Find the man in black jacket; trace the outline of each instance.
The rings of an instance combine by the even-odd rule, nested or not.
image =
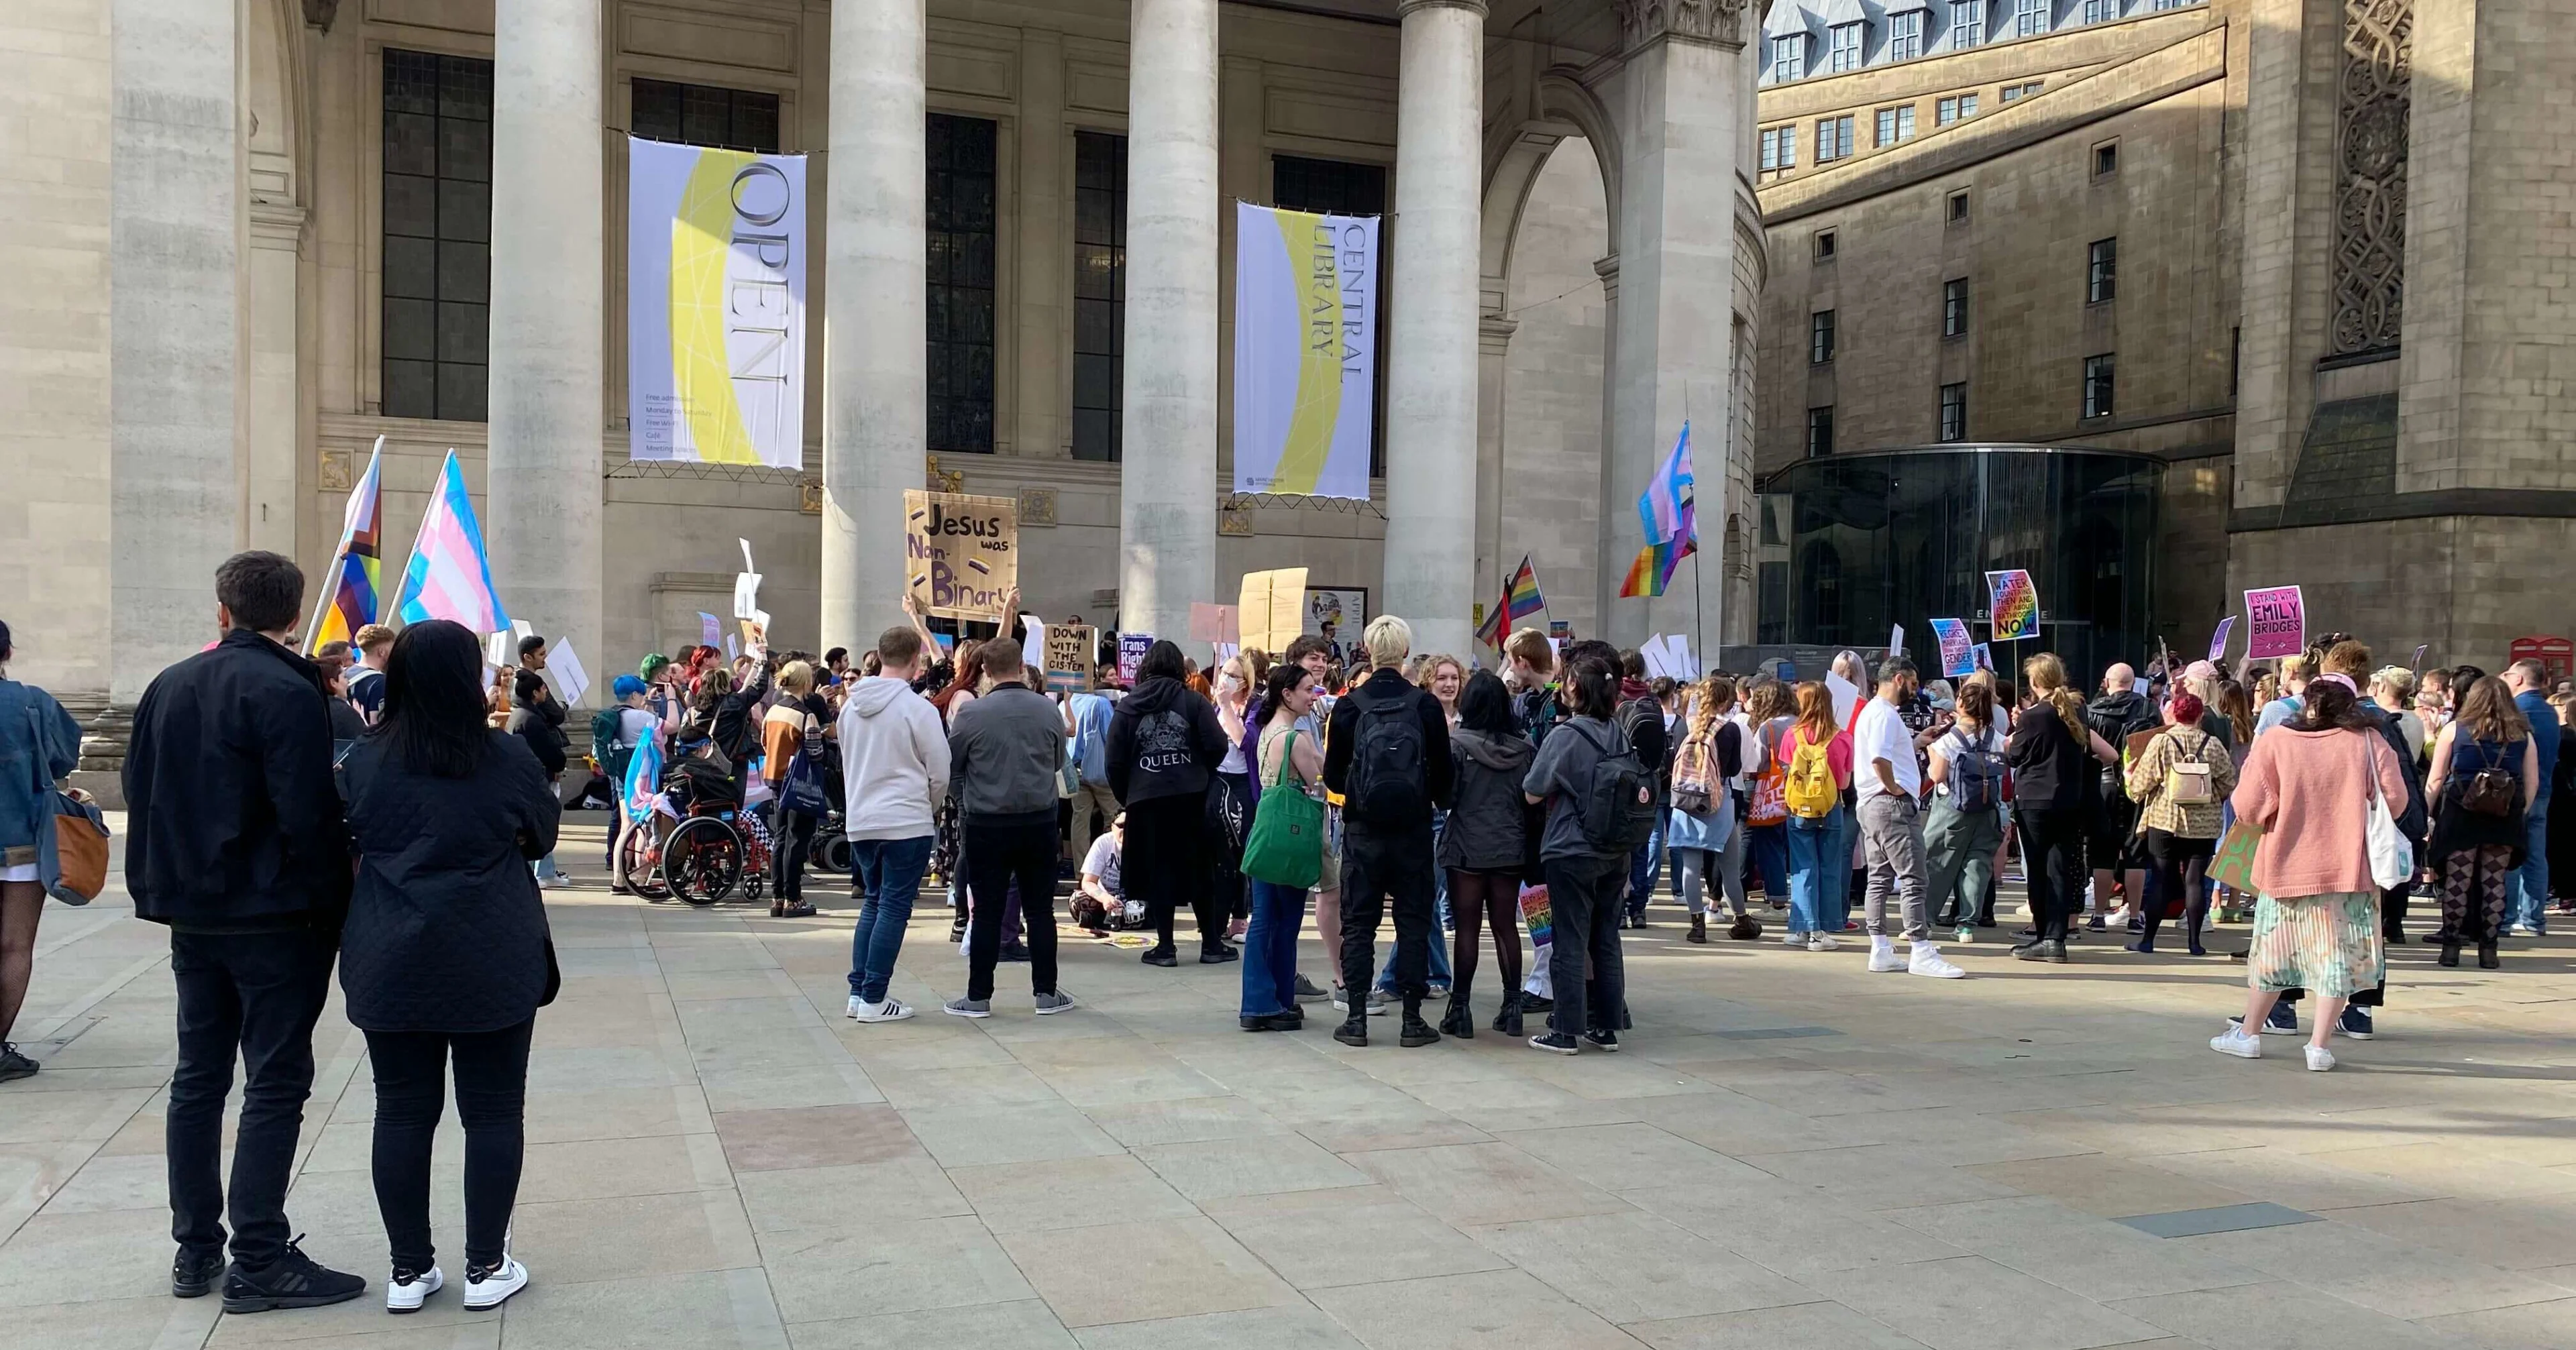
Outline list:
[[[283,1203],[314,1071],[311,1037],[322,1009],[351,886],[350,860],[333,769],[331,729],[320,672],[284,644],[302,608],[304,578],[290,559],[248,551],[225,561],[215,575],[221,642],[157,675],[138,703],[122,780],[130,817],[126,877],[138,917],[170,927],[179,1056],[166,1114],[169,1195],[176,1243],[171,1290],[179,1297],[203,1296],[221,1273],[226,1312],[336,1304],[364,1292],[364,1280],[318,1266],[292,1243]],[[246,1073],[230,1193],[232,1263],[224,1267],[226,1189],[220,1175],[221,1123],[237,1053]]]
[[[2144,915],[2145,861],[2135,831],[2138,808],[2127,796],[2122,770],[2129,736],[2158,728],[2162,723],[2159,708],[2135,689],[2135,670],[2125,663],[2114,663],[2103,672],[2101,693],[2087,704],[2083,716],[2090,730],[2104,740],[2120,758],[2101,771],[2086,848],[2094,879],[2094,898],[2087,924],[2090,931],[2102,931],[2116,874],[2123,881],[2131,918]]]
[[[1432,1044],[1440,1037],[1420,1016],[1435,925],[1432,814],[1451,802],[1453,770],[1446,716],[1434,695],[1407,682],[1399,671],[1410,653],[1411,630],[1402,618],[1383,614],[1369,622],[1361,639],[1374,673],[1332,707],[1326,731],[1325,786],[1343,797],[1342,975],[1350,991],[1366,991],[1374,981],[1374,940],[1383,908],[1391,899],[1397,933],[1393,965],[1403,1008],[1400,1041],[1406,1048]],[[1353,1046],[1366,1045],[1366,1003],[1355,992],[1346,1021],[1335,1038]]]

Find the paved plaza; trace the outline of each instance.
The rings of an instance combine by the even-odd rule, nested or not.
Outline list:
[[[1130,952],[1069,940],[1062,978],[1081,1010],[1036,1020],[1009,966],[989,1022],[939,1016],[965,974],[935,907],[914,923],[894,992],[926,1010],[911,1023],[860,1027],[841,1016],[852,909],[832,890],[820,919],[782,922],[739,904],[704,913],[608,895],[592,862],[550,902],[565,991],[539,1018],[515,1245],[535,1283],[498,1314],[464,1314],[452,1289],[404,1320],[382,1312],[385,1247],[367,1172],[372,1095],[362,1036],[326,1011],[290,1217],[317,1258],[367,1275],[364,1299],[319,1311],[220,1316],[217,1299],[171,1300],[160,1113],[174,1055],[166,938],[109,896],[87,910],[50,909],[19,1034],[46,1072],[0,1088],[0,1345],[12,1350],[171,1350],[280,1344],[311,1350],[1158,1347],[1742,1347],[1746,1350],[2060,1350],[2105,1346],[2281,1350],[2576,1345],[2576,994],[2568,937],[2517,946],[2500,972],[2435,969],[2429,947],[2398,948],[2380,1040],[2338,1044],[2342,1068],[2309,1074],[2284,1038],[2251,1064],[2203,1048],[2240,996],[2241,964],[2125,953],[2095,934],[2066,968],[2013,963],[1998,938],[1956,951],[1967,982],[1865,974],[1861,950],[1809,956],[1768,943],[1685,945],[1676,909],[1626,939],[1635,1027],[1622,1054],[1553,1058],[1493,1033],[1418,1050],[1340,1047],[1319,1004],[1303,1033],[1248,1035],[1234,1029],[1238,967],[1145,968]],[[449,1113],[433,1212],[448,1269],[460,1263],[459,1137]],[[595,858],[596,826],[567,830],[567,858]]]

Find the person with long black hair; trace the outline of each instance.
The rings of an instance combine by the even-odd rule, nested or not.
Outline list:
[[[1185,903],[1196,910],[1202,943],[1200,962],[1212,964],[1239,959],[1240,951],[1223,941],[1231,906],[1216,899],[1209,876],[1210,842],[1204,803],[1214,772],[1225,756],[1226,740],[1212,704],[1186,686],[1186,663],[1178,645],[1158,639],[1139,662],[1134,690],[1116,704],[1105,742],[1112,790],[1125,807],[1128,820],[1123,881],[1129,893],[1145,900],[1159,939],[1141,958],[1146,965],[1175,966],[1174,913]]]
[[[1585,1043],[1610,1052],[1620,1047],[1616,1031],[1624,1003],[1624,976],[1619,931],[1630,849],[1605,855],[1585,834],[1585,798],[1601,760],[1628,750],[1626,739],[1607,719],[1616,707],[1616,678],[1607,662],[1586,655],[1569,663],[1561,688],[1571,717],[1542,743],[1522,785],[1527,802],[1547,805],[1540,847],[1552,915],[1550,974],[1554,1000],[1550,1030],[1529,1038],[1532,1048],[1572,1056]]]
[[[432,1143],[453,1065],[454,1090],[465,1135],[465,1308],[493,1308],[526,1286],[529,1275],[506,1249],[523,1154],[526,1075],[534,1018],[559,984],[544,906],[527,863],[552,851],[561,806],[524,739],[487,727],[480,690],[481,646],[462,625],[434,619],[411,625],[396,639],[387,665],[385,720],[347,759],[348,820],[358,865],[339,967],[349,1020],[366,1034],[377,1099],[373,1130],[373,1178],[390,1248],[389,1312],[413,1312],[445,1283],[435,1260],[429,1213]]]
[[[1446,871],[1455,920],[1449,1011],[1439,1030],[1466,1039],[1475,1034],[1470,998],[1479,962],[1480,930],[1489,920],[1503,995],[1492,1028],[1506,1035],[1521,1035],[1522,970],[1518,894],[1529,867],[1532,812],[1520,789],[1534,754],[1501,678],[1480,670],[1467,678],[1458,699],[1459,721],[1450,734],[1456,778],[1455,799],[1439,843],[1438,862]]]

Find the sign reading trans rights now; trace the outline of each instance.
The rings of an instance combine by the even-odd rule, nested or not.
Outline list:
[[[805,358],[806,194],[803,156],[764,155],[630,138],[629,269],[629,459],[801,468]]]
[[[1378,219],[1287,211],[1238,202],[1234,347],[1235,492],[1365,499],[1369,496],[1375,355],[1379,332]]]

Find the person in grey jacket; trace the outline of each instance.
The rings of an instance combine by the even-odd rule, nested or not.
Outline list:
[[[1020,649],[1008,640],[986,643],[983,653],[987,691],[957,711],[949,733],[950,758],[962,811],[964,868],[972,901],[969,940],[970,975],[966,996],[945,1003],[944,1011],[960,1017],[988,1018],[1006,897],[1015,880],[1021,897],[1036,1013],[1066,1012],[1074,1003],[1058,989],[1053,899],[1057,867],[1057,784],[1068,732],[1054,702],[1021,684],[1025,667]]]
[[[1536,753],[1514,712],[1511,697],[1499,676],[1482,670],[1468,678],[1459,699],[1460,723],[1450,732],[1457,788],[1438,850],[1438,865],[1446,871],[1455,921],[1449,1010],[1439,1030],[1463,1038],[1474,1036],[1470,994],[1478,963],[1479,929],[1489,919],[1504,993],[1493,1028],[1506,1035],[1521,1036],[1522,959],[1518,917],[1518,889],[1530,870],[1533,809],[1525,801],[1521,786]]]

